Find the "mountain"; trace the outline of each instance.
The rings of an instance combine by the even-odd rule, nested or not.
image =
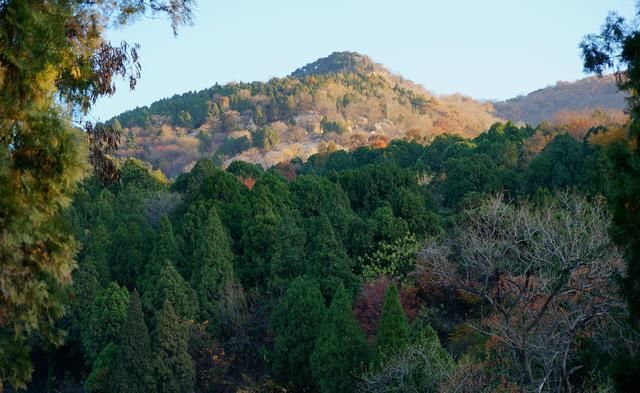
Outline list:
[[[134,156],[151,163],[171,177],[189,169],[198,157],[213,155],[221,164],[240,159],[269,166],[296,157],[305,158],[319,151],[353,148],[364,145],[385,146],[390,139],[408,137],[425,141],[443,132],[474,136],[500,119],[492,113],[493,105],[460,95],[436,96],[420,86],[392,73],[366,56],[353,52],[336,52],[296,70],[288,76],[263,82],[231,83],[174,96],[121,114],[111,120],[123,128],[125,142],[118,152],[123,156]]]
[[[325,58],[321,58],[298,69],[291,74],[292,77],[303,78],[310,76],[315,76],[331,74],[348,73],[367,74],[373,72],[389,73],[383,66],[373,62],[369,57],[355,52],[344,51],[346,52],[335,52]]]
[[[561,81],[552,86],[537,90],[526,95],[499,102],[494,103],[496,117],[524,122],[528,124],[536,125],[546,120],[551,120],[564,112],[580,112],[595,109],[601,109],[609,111],[623,111],[626,106],[625,95],[619,92],[616,85],[614,75],[606,75],[602,77],[589,77],[573,82],[567,82]]]
[[[293,71],[289,76],[262,82],[217,84],[204,90],[177,95],[121,114],[110,121],[122,128],[125,141],[117,153],[121,156],[131,156],[147,161],[172,178],[189,169],[199,157],[212,157],[221,165],[238,159],[261,164],[266,167],[297,157],[304,159],[317,152],[342,149],[349,150],[365,145],[384,147],[391,139],[404,138],[427,142],[438,134],[450,133],[472,138],[495,122],[510,119],[535,125],[544,120],[569,119],[579,128],[599,119],[586,113],[573,113],[596,108],[619,111],[625,106],[624,96],[617,92],[614,77],[588,78],[572,83],[564,82],[503,102],[484,102],[460,95],[435,95],[421,86],[392,73],[366,56],[355,52],[335,52]]]

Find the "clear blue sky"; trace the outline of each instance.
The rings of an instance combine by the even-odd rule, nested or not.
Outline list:
[[[91,114],[102,121],[125,110],[149,104],[158,99],[192,90],[201,90],[217,82],[265,80],[285,76],[300,66],[336,51],[351,50],[368,55],[394,72],[414,81],[439,94],[459,92],[476,98],[505,99],[552,84],[559,80],[575,80],[583,77],[578,45],[585,33],[598,32],[609,10],[615,10],[627,18],[634,15],[634,0],[453,0],[445,1],[423,0],[316,0],[312,2],[287,0],[198,0],[194,26],[182,28],[175,39],[166,20],[144,19],[128,28],[108,32],[111,41],[139,42],[141,46],[142,77],[133,93],[122,82],[115,96],[100,100]]]

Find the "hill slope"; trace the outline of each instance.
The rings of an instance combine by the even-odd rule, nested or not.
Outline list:
[[[388,140],[408,136],[424,141],[444,132],[474,136],[498,120],[492,113],[492,105],[459,95],[436,96],[417,85],[391,73],[365,56],[352,52],[335,52],[329,56],[306,65],[285,78],[275,78],[267,82],[237,83],[218,85],[196,92],[191,92],[158,101],[149,106],[126,112],[114,118],[123,128],[126,141],[119,151],[120,155],[137,157],[153,164],[172,177],[188,169],[198,157],[214,155],[219,162],[226,162],[237,159],[260,163],[267,166],[296,157],[305,158],[320,150],[349,149],[364,145],[384,146]]]
[[[299,68],[286,77],[272,79],[266,82],[230,83],[157,101],[149,106],[125,112],[111,120],[122,126],[126,141],[117,154],[121,156],[133,156],[149,162],[171,177],[188,170],[199,157],[213,156],[221,165],[237,159],[269,166],[298,157],[305,159],[315,152],[354,148],[365,145],[383,147],[390,139],[407,138],[427,142],[440,133],[451,133],[472,138],[495,122],[507,119],[536,125],[545,120],[564,121],[575,116],[572,112],[584,112],[577,117],[591,117],[586,111],[596,108],[619,111],[625,107],[624,96],[617,92],[613,76],[587,78],[576,82],[564,82],[503,102],[482,102],[460,95],[436,96],[418,85],[390,72],[366,56],[353,52],[335,52],[330,55]]]
[[[516,121],[522,121],[529,124],[536,125],[545,120],[550,120],[562,112],[579,112],[595,108],[607,110],[622,111],[626,106],[625,97],[623,93],[618,92],[613,74],[600,77],[591,77],[572,82],[558,82],[552,86],[537,90],[526,95],[499,102],[494,102],[495,116]]]

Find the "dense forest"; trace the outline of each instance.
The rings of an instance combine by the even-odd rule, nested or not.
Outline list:
[[[553,85],[535,91],[528,94],[503,101],[493,103],[496,115],[501,118],[524,122],[528,124],[537,125],[544,121],[553,119],[560,114],[568,112],[580,112],[598,109],[621,113],[626,109],[626,94],[618,89],[614,74],[599,76],[593,76],[573,82],[560,81]]]
[[[227,165],[234,160],[258,163],[266,167],[297,157],[304,159],[315,153],[342,149],[351,150],[364,146],[384,147],[395,138],[411,138],[425,144],[444,132],[473,138],[496,121],[507,119],[536,126],[544,120],[565,123],[577,118],[584,122],[596,108],[624,121],[624,96],[618,92],[613,76],[588,78],[574,83],[563,83],[503,102],[482,102],[458,94],[438,96],[407,80],[390,72],[366,56],[353,52],[335,52],[293,72],[289,77],[271,79],[267,82],[232,83],[162,99],[148,106],[125,112],[110,120],[123,135],[123,143],[117,154],[122,157],[134,157],[150,163],[171,178],[189,170],[199,158],[213,157],[215,163]],[[580,128],[589,130],[589,126],[582,124]]]
[[[303,67],[286,77],[263,83],[230,84],[165,100],[123,114],[106,123],[80,122],[99,98],[113,95],[118,77],[135,87],[141,70],[137,45],[113,44],[103,36],[108,27],[123,27],[143,17],[168,17],[173,31],[192,21],[192,0],[0,1],[0,391],[87,393],[306,392],[315,393],[636,392],[640,365],[640,45],[639,24],[611,13],[599,33],[587,35],[580,44],[585,70],[600,75],[615,71],[617,87],[628,94],[626,114],[597,109],[566,111],[534,126],[495,119],[487,103],[431,96],[358,53],[338,52]],[[302,125],[300,140],[315,146],[281,155],[273,148],[291,142]]]
[[[628,148],[620,129],[593,128],[578,140],[561,128],[533,128],[497,123],[474,139],[451,135],[438,136],[427,146],[414,141],[393,140],[386,148],[370,148],[314,154],[305,162],[298,159],[268,168],[236,160],[225,169],[206,158],[172,182],[140,160],[124,159],[119,183],[104,187],[95,177],[85,181],[65,214],[71,232],[81,244],[68,311],[59,325],[68,333],[60,349],[44,348],[33,353],[35,372],[29,391],[127,392],[132,391],[195,392],[274,391],[365,392],[399,391],[408,392],[559,391],[564,387],[592,391],[610,385],[617,354],[627,353],[636,333],[618,322],[627,315],[623,300],[616,295],[614,278],[623,271],[622,258],[606,233],[610,216],[602,198],[610,193],[610,152]]]
[[[117,154],[137,158],[151,163],[172,178],[190,169],[198,158],[213,156],[216,163],[229,163],[233,158],[268,166],[297,157],[306,158],[319,151],[356,148],[367,145],[385,146],[390,140],[408,135],[425,140],[445,131],[473,137],[499,119],[491,113],[491,104],[479,102],[461,95],[437,96],[421,87],[390,72],[366,56],[353,52],[335,52],[293,72],[289,77],[271,79],[267,82],[231,83],[167,98],[144,107],[125,112],[108,121],[121,129],[125,142]]]

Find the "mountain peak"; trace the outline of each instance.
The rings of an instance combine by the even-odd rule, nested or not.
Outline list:
[[[294,71],[290,76],[301,78],[313,75],[321,75],[343,73],[368,73],[376,71],[385,71],[382,66],[376,64],[367,56],[356,52],[348,51],[343,51],[339,52],[334,52],[328,56],[321,58]]]

